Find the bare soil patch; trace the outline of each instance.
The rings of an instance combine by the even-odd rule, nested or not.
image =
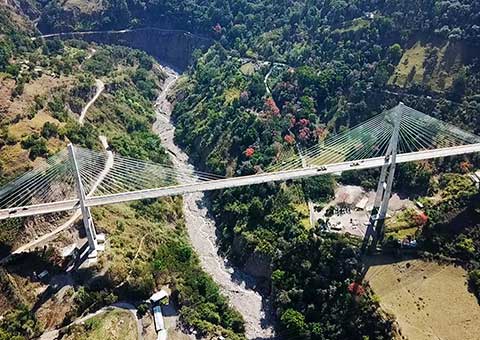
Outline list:
[[[329,203],[323,207],[319,212],[317,207],[313,216],[314,222],[319,219],[328,220],[331,232],[347,233],[363,238],[366,232],[372,208],[374,204],[375,196],[375,191],[367,191],[360,186],[346,185],[339,185],[335,190],[335,198]],[[402,197],[394,192],[389,202],[387,218],[391,217],[409,207],[415,207],[414,203],[407,198]],[[336,211],[332,216],[327,216],[327,210],[332,207],[341,207],[346,208],[340,211]]]
[[[130,313],[126,311],[113,310],[101,314],[87,320],[81,324],[72,326],[66,335],[61,338],[63,340],[103,340],[107,339],[111,340],[136,339],[137,335],[136,322]]]

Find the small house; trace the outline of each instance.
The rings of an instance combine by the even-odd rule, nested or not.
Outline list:
[[[355,205],[355,209],[359,211],[361,211],[365,210],[368,202],[368,197],[364,197]]]
[[[154,304],[160,303],[164,298],[168,297],[168,293],[163,290],[160,290],[152,295],[149,300],[150,300],[151,303]]]

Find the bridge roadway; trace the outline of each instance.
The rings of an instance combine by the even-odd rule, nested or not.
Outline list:
[[[352,170],[359,170],[380,167],[384,164],[385,157],[378,157],[369,159],[331,164],[322,166],[283,171],[222,179],[203,182],[151,189],[86,198],[86,207],[92,207],[158,197],[181,195],[194,192],[215,190],[273,182],[297,179]],[[0,210],[0,220],[9,218],[22,217],[57,212],[79,209],[79,199],[72,200]],[[480,143],[468,145],[407,153],[397,155],[397,163],[403,163],[452,156],[480,152]]]
[[[60,32],[56,33],[45,34],[35,37],[31,37],[31,40],[34,41],[39,38],[47,39],[51,38],[62,37],[72,37],[85,36],[97,34],[121,34],[133,32],[149,31],[153,31],[169,33],[182,33],[196,38],[201,40],[212,41],[212,39],[207,37],[196,34],[189,31],[178,29],[165,29],[153,27],[144,27],[140,28],[136,28],[117,30],[103,30],[81,31]]]

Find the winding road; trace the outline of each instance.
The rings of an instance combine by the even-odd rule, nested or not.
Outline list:
[[[1,259],[0,260],[0,264],[6,263],[13,255],[22,253],[42,246],[56,238],[59,233],[71,227],[82,215],[80,209],[77,209],[70,218],[61,225],[48,233],[30,242],[19,247],[9,255]],[[108,142],[106,136],[100,135],[99,139],[103,147],[107,153],[107,160],[105,167],[87,195],[87,197],[91,197],[99,185],[103,180],[113,166],[113,153],[108,150]],[[97,78],[96,83],[96,92],[94,96],[85,106],[82,110],[79,119],[79,123],[83,125],[85,116],[90,107],[94,104],[104,90],[105,88],[104,82]],[[95,51],[94,49],[87,59],[92,56]]]
[[[105,85],[102,80],[96,78],[95,82],[96,88],[96,92],[94,96],[85,106],[82,110],[79,118],[79,122],[82,126],[84,123],[85,117],[87,112],[90,108],[93,105],[104,90],[105,89]]]
[[[247,287],[255,287],[257,281],[252,277],[248,276],[235,268],[228,266],[226,262],[218,253],[215,222],[210,218],[204,203],[204,194],[200,192],[184,195],[184,212],[188,233],[192,243],[200,259],[203,269],[210,274],[221,288],[222,293],[228,297],[232,306],[241,313],[245,321],[247,339],[267,339],[273,337],[273,319],[270,313],[265,313],[264,300],[259,293]],[[153,128],[160,137],[164,146],[168,151],[174,164],[179,167],[191,169],[193,174],[194,167],[188,163],[188,157],[174,142],[174,127],[170,119],[173,106],[169,101],[167,96],[170,90],[174,85],[178,77],[178,73],[167,67],[163,67],[168,76],[164,83],[163,88],[156,101],[157,118]],[[63,224],[48,234],[17,249],[14,253],[20,253],[39,246],[53,240],[61,232],[71,227],[81,216],[79,209]],[[78,122],[83,125],[88,111],[105,89],[105,84],[98,78],[95,82],[96,86],[96,92],[92,99],[88,102],[82,110]],[[106,308],[75,321],[76,324],[105,311]],[[109,151],[109,159],[102,174],[107,172],[113,161],[113,154]],[[102,144],[106,150],[108,145],[105,136],[99,136]],[[92,194],[96,187],[95,184],[87,197]],[[54,331],[43,334],[51,336],[55,334]],[[44,37],[58,36],[63,34],[43,36]],[[118,304],[112,307],[119,308]],[[99,178],[98,183],[103,179]]]
[[[182,33],[186,35],[191,36],[197,39],[208,41],[213,41],[213,39],[193,33],[189,31],[178,29],[165,29],[153,27],[144,27],[142,28],[137,28],[117,30],[102,30],[82,31],[60,32],[56,33],[44,34],[37,37],[32,37],[31,40],[34,41],[38,38],[49,39],[47,38],[74,37],[79,37],[97,34],[120,34],[134,32],[149,31],[153,31],[169,33]]]

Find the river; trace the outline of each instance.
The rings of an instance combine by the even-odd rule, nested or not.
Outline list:
[[[264,308],[265,301],[259,293],[247,287],[254,287],[256,283],[255,279],[230,266],[218,253],[215,222],[209,217],[203,193],[192,193],[183,196],[183,208],[187,230],[192,244],[199,256],[202,268],[210,275],[220,287],[223,294],[228,297],[232,306],[241,313],[245,321],[247,339],[268,339],[273,337],[273,324],[271,313],[265,313]],[[175,128],[171,121],[171,116],[173,105],[168,100],[167,95],[179,77],[178,73],[167,67],[163,67],[168,76],[164,83],[163,88],[157,99],[155,107],[157,115],[153,128],[154,132],[158,134],[165,148],[170,154],[173,163],[176,167],[193,171],[194,167],[189,162],[188,156],[174,143],[174,134]]]

